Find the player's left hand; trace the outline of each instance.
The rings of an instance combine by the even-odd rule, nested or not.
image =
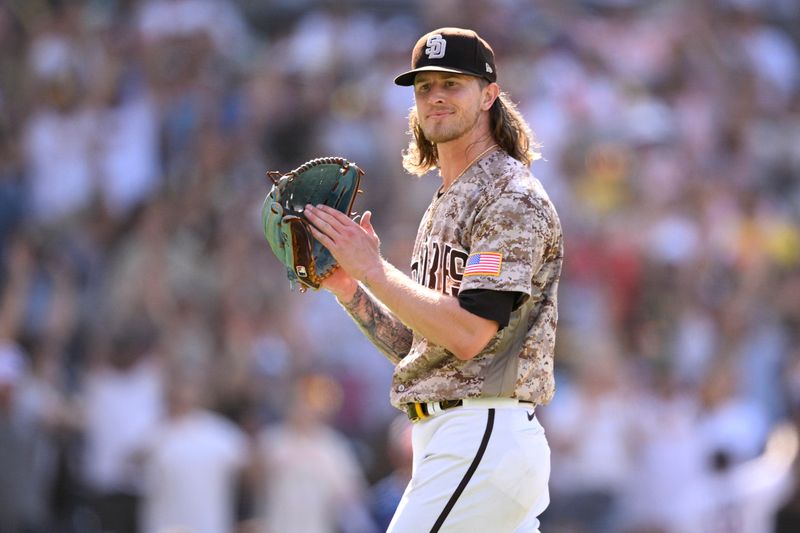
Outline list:
[[[312,225],[311,230],[313,236],[323,244],[332,254],[341,268],[353,278],[359,281],[365,281],[368,273],[377,269],[381,268],[380,240],[371,224],[371,211],[366,211],[359,222],[352,220],[343,213],[328,206],[322,205],[315,206],[307,205],[304,211],[305,215]]]

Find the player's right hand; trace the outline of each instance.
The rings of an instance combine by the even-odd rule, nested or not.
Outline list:
[[[353,220],[339,211],[324,205],[311,206],[306,204],[304,214],[310,223],[309,228],[314,237],[331,252],[339,267],[345,271],[356,280],[366,282],[371,272],[382,271],[383,267],[383,260],[380,254],[380,241],[371,223],[371,212],[366,210],[360,221]]]

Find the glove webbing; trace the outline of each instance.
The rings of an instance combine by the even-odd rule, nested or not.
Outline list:
[[[277,185],[278,181],[285,176],[291,181],[295,179],[300,174],[316,166],[324,164],[336,164],[342,167],[342,174],[346,173],[349,169],[350,165],[349,161],[343,158],[337,157],[323,157],[310,160],[299,167],[285,174],[278,171],[268,171],[267,174],[270,179]]]

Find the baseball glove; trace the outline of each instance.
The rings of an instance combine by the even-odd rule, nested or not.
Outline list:
[[[339,210],[349,217],[353,216],[351,209],[359,189],[360,179],[364,172],[353,163],[338,157],[325,157],[311,160],[285,174],[271,170],[266,174],[272,181],[273,185],[262,206],[262,221],[264,234],[275,256],[286,266],[291,288],[299,287],[302,293],[309,288],[318,289],[322,281],[333,272],[337,264],[330,252],[311,235],[303,210],[306,204],[316,205],[323,204]]]

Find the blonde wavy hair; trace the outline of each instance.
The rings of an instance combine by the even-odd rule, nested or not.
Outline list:
[[[533,132],[513,102],[506,93],[501,92],[489,110],[490,118],[490,129],[495,142],[507,153],[513,158],[528,166],[534,161],[541,158],[540,145],[536,140]],[[409,133],[412,137],[407,148],[403,153],[403,167],[410,173],[420,176],[438,167],[438,153],[436,144],[428,140],[423,133],[419,120],[416,105],[409,111]],[[479,80],[483,88],[489,83],[484,80]]]

